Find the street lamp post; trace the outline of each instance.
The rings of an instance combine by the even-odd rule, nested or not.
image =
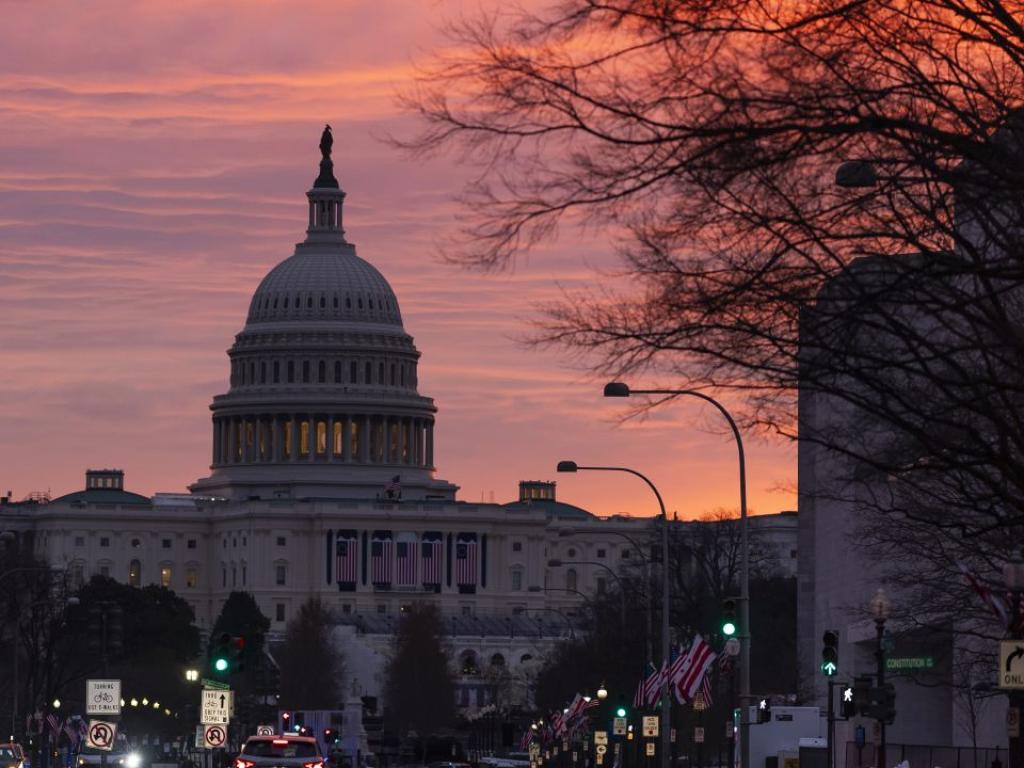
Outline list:
[[[602,531],[603,534],[621,537],[630,543],[644,564],[644,581],[647,586],[645,597],[647,630],[646,635],[646,654],[645,663],[653,663],[653,592],[652,575],[649,558],[644,554],[644,548],[640,545],[628,534],[618,531]],[[558,537],[568,537],[575,534],[575,530],[569,527],[558,528]]]
[[[1012,639],[1018,639],[1022,637],[1020,616],[1021,604],[1021,597],[1024,592],[1024,563],[1013,562],[1004,564],[1003,571],[1004,583],[1012,597],[1010,628],[1010,635]],[[1024,768],[1024,739],[1018,735],[1009,737],[1009,768]],[[1011,691],[1009,695],[1009,705],[1011,709],[1016,709],[1016,714],[1019,722],[1024,697],[1017,691]]]
[[[605,564],[595,561],[565,560],[554,558],[548,560],[547,564],[549,568],[559,568],[564,566],[579,565],[584,565],[600,567],[606,570],[617,583],[619,587],[621,600],[620,603],[620,619],[624,630],[626,626],[626,598],[624,585],[614,570]]]
[[[890,603],[883,589],[879,588],[870,603],[870,609],[876,625],[876,647],[875,652],[877,667],[877,687],[881,692],[885,687],[885,662],[884,639],[885,624],[890,614]],[[879,713],[883,715],[877,719],[879,734],[878,757],[876,764],[877,768],[886,768],[886,723],[884,713]]]
[[[750,609],[749,584],[750,559],[749,554],[749,528],[747,507],[745,455],[741,433],[730,412],[714,398],[700,391],[684,389],[673,390],[665,389],[649,389],[645,390],[631,389],[627,384],[620,382],[609,382],[604,389],[604,397],[628,397],[632,395],[647,395],[686,396],[698,398],[714,406],[728,422],[736,443],[738,453],[741,547],[740,598],[740,626],[738,636],[740,643],[740,712],[741,768],[750,768],[750,729],[749,709],[751,701],[750,680],[750,650],[751,638],[749,620]]]
[[[556,471],[574,473],[580,471],[610,471],[623,472],[634,475],[644,481],[654,493],[658,502],[662,521],[662,547],[663,551],[662,570],[662,656],[663,664],[667,669],[670,659],[670,619],[669,546],[667,513],[660,493],[651,480],[641,473],[633,469],[622,467],[592,466],[581,466],[572,461],[559,461]],[[670,697],[669,682],[666,677],[662,684],[660,737],[661,747],[661,764],[663,768],[669,767],[670,734]]]

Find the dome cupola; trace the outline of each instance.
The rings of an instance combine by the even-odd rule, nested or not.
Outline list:
[[[319,174],[308,192],[307,239],[296,245],[294,254],[274,267],[261,281],[252,298],[246,322],[228,353],[231,363],[230,390],[213,400],[213,458],[211,475],[191,486],[196,494],[240,498],[375,498],[398,485],[405,499],[454,499],[455,486],[434,478],[433,436],[435,405],[417,391],[419,353],[403,325],[397,297],[380,270],[358,256],[342,228],[344,193],[335,177],[332,158],[333,138],[329,124],[321,134]]]

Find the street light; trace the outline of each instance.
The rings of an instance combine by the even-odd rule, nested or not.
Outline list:
[[[573,461],[560,461],[555,469],[562,473],[575,473],[579,471],[613,471],[631,474],[643,480],[653,492],[658,502],[662,523],[662,547],[663,551],[662,570],[662,657],[663,665],[667,668],[670,657],[670,634],[669,623],[670,599],[668,522],[666,510],[660,493],[651,480],[638,471],[626,467],[582,466]],[[662,683],[661,706],[661,763],[664,768],[668,768],[670,761],[670,713],[671,701],[669,687],[669,682],[666,678]]]
[[[603,701],[607,698],[608,692],[606,688],[604,683],[602,682],[599,688],[596,693],[598,699]]]
[[[883,589],[879,588],[870,602],[869,607],[876,625],[876,643],[877,685],[880,692],[885,690],[885,656],[883,644],[885,624],[890,615],[891,604]],[[886,727],[885,716],[877,718],[879,734],[878,758],[875,764],[881,768],[886,766],[885,758],[886,748]]]
[[[746,473],[745,456],[741,433],[730,412],[714,398],[702,392],[686,389],[671,390],[665,389],[632,390],[624,382],[610,382],[604,386],[604,397],[629,397],[633,395],[647,395],[688,396],[700,399],[714,406],[728,422],[736,443],[738,455],[740,510],[741,554],[739,631],[737,636],[740,642],[740,694],[741,712],[740,727],[741,749],[740,768],[750,768],[750,728],[749,707],[751,698],[750,689],[750,660],[749,581],[750,560],[749,553],[749,528],[746,492]]]
[[[601,531],[602,535],[611,535],[621,537],[630,543],[644,564],[644,580],[647,586],[644,596],[646,607],[646,619],[647,625],[646,638],[646,655],[645,662],[653,664],[653,603],[654,599],[653,592],[651,565],[650,559],[644,553],[644,548],[630,535],[620,531],[606,531]],[[557,537],[566,538],[575,535],[577,531],[571,527],[565,526],[558,529]]]

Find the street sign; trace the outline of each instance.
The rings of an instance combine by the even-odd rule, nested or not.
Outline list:
[[[86,684],[86,715],[117,715],[121,713],[121,680],[109,680],[89,679]]]
[[[601,746],[607,745],[608,741],[608,736],[607,731],[600,730],[602,731],[594,731],[594,744]],[[603,754],[603,749],[598,752]]]
[[[219,681],[207,678],[201,678],[201,684],[204,689],[230,690],[229,684]]]
[[[204,729],[204,746],[211,749],[220,748],[225,744],[227,734],[226,731],[226,726],[218,725],[206,725]]]
[[[676,734],[677,736],[676,728],[672,727],[670,730],[670,742],[674,744],[676,741]]]
[[[201,706],[201,722],[205,725],[227,725],[230,716],[232,692],[223,690],[210,690],[204,689],[202,693]]]
[[[606,754],[607,750],[607,744],[599,744],[596,748],[596,754],[600,756]]]
[[[659,720],[658,716],[644,716],[642,723],[642,734],[645,738],[650,737],[657,737],[659,734]]]
[[[603,765],[604,760],[604,756],[600,754],[596,756],[595,764],[599,766]]]
[[[87,734],[87,744],[90,748],[107,751],[112,751],[118,726],[114,723],[94,720],[90,720],[88,725]]]
[[[205,727],[201,724],[196,726],[196,731],[194,739],[194,743],[197,748],[202,748],[204,741],[204,735]]]
[[[273,736],[275,732],[274,726],[270,725],[258,725],[256,731],[256,736]]]
[[[703,727],[694,727],[694,742],[699,744],[704,743],[705,732]]]
[[[886,670],[891,672],[912,671],[930,669],[934,667],[934,657],[930,656],[923,656],[919,657],[890,657],[885,660]]]
[[[627,734],[627,719],[624,717],[616,717],[613,721],[613,735],[619,736]]]
[[[650,757],[655,755],[655,743],[649,741],[646,745],[646,749],[645,751],[646,755]]]
[[[1024,641],[1011,641],[1000,642],[1000,656],[998,672],[998,687],[1005,689],[1024,689]]]
[[[740,651],[740,642],[738,638],[733,637],[726,641],[724,648],[727,655],[732,656],[737,656]]]

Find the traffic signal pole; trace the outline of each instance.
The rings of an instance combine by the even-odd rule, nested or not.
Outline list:
[[[876,646],[877,680],[878,689],[885,690],[885,655],[883,646],[885,619],[877,619],[876,624]],[[884,712],[878,712],[881,716],[876,719],[879,731],[878,753],[876,763],[877,768],[886,768],[886,722]]]
[[[833,681],[830,677],[827,682],[828,690],[827,713],[827,732],[826,736],[827,740],[827,768],[833,768],[834,764],[834,728],[835,722],[834,699],[834,685]]]

